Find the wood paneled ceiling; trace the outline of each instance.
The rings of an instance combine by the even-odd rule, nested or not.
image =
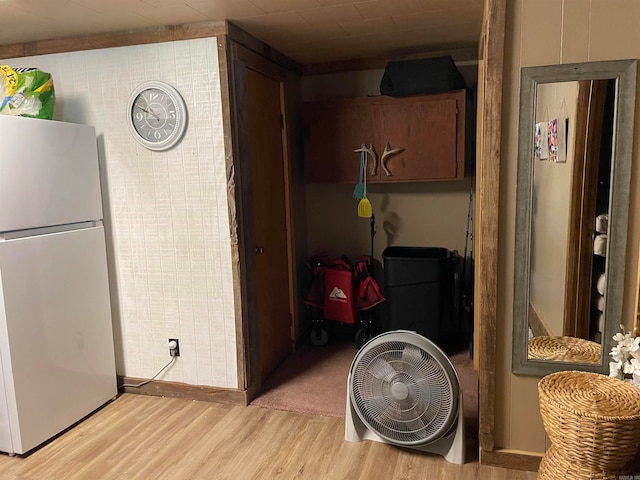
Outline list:
[[[482,20],[483,0],[0,0],[0,46],[60,38],[139,29],[167,25],[176,25],[221,20],[229,20],[292,59],[304,65],[380,57],[388,58],[427,52],[475,51],[478,44]]]

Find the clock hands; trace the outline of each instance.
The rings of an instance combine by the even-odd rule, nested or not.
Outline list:
[[[144,112],[156,118],[156,120],[160,120],[160,119],[159,115],[155,113],[151,110],[150,106],[147,106],[147,108],[142,107],[140,104],[136,103],[134,103],[134,105]]]

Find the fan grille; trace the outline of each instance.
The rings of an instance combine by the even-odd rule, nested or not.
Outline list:
[[[457,379],[448,359],[442,354],[447,366],[424,349],[414,344],[400,341],[389,341],[365,346],[356,357],[352,366],[350,388],[350,393],[356,412],[363,422],[382,437],[394,443],[406,445],[425,444],[435,440],[448,433],[457,416]],[[456,384],[452,384],[452,376]]]

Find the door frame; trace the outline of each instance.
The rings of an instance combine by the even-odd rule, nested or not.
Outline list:
[[[594,218],[596,217],[596,197],[601,138],[595,133],[601,131],[605,104],[607,80],[579,81],[576,120],[576,132],[572,173],[567,246],[567,252],[575,249],[575,261],[567,262],[565,286],[565,305],[562,335],[575,337],[589,340],[589,325],[592,283]]]
[[[226,51],[229,98],[229,114],[231,129],[231,145],[227,145],[233,153],[233,159],[227,159],[227,175],[234,277],[236,321],[236,346],[238,353],[238,387],[244,390],[247,405],[259,393],[262,386],[258,331],[256,296],[252,294],[257,288],[255,273],[255,236],[252,212],[253,193],[250,150],[248,138],[248,124],[246,98],[247,89],[245,71],[247,67],[279,82],[282,120],[282,142],[283,150],[289,282],[289,307],[292,324],[292,343],[297,336],[298,300],[295,287],[298,283],[296,264],[296,219],[292,200],[294,193],[292,188],[294,173],[290,133],[291,122],[289,118],[288,93],[290,75],[287,69],[227,37],[224,47]]]
[[[474,237],[476,257],[475,266],[474,299],[474,364],[478,366],[479,374],[479,443],[481,464],[530,470],[532,463],[530,457],[501,451],[496,447],[494,439],[496,395],[495,387],[497,346],[496,342],[497,324],[498,252],[499,198],[501,145],[504,51],[506,24],[506,0],[485,0],[479,51],[476,170],[476,192],[475,219],[476,233]]]

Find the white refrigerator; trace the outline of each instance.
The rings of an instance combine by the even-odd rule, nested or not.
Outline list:
[[[23,454],[58,434],[103,405],[117,394],[112,326],[99,169],[95,129],[90,126],[53,121],[0,115],[0,451],[12,454]]]

